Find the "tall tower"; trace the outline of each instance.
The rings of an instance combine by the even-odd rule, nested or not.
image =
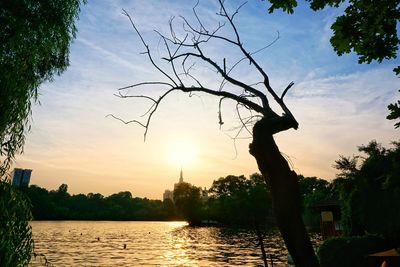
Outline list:
[[[179,183],[183,183],[183,171],[181,166],[180,176]]]

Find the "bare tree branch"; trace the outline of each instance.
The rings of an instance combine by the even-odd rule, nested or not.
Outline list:
[[[280,98],[283,102],[284,95],[285,96],[288,91],[294,84],[293,80],[285,89],[282,94]]]
[[[163,70],[155,63],[151,55],[149,47],[145,41],[144,40],[141,34],[138,30],[133,21],[130,15],[123,9],[123,14],[128,17],[133,28],[138,35],[146,49],[145,55],[146,54],[147,54],[150,61],[154,67],[166,77],[175,85],[177,86],[177,85],[174,79],[173,79]]]
[[[235,38],[233,39],[217,34],[226,22],[220,23],[210,32],[205,26],[197,12],[198,1],[193,8],[193,13],[199,27],[194,26],[184,17],[180,17],[183,23],[182,28],[185,34],[179,38],[173,24],[176,17],[171,17],[169,24],[170,38],[160,32],[156,31],[163,43],[166,51],[166,56],[160,58],[169,63],[170,69],[167,71],[156,63],[152,56],[150,48],[128,13],[123,9],[123,14],[127,16],[133,28],[146,50],[143,54],[147,56],[153,67],[165,77],[167,81],[155,81],[143,82],[119,88],[119,92],[116,96],[122,98],[143,98],[151,101],[152,105],[143,116],[148,116],[145,123],[134,120],[128,122],[111,115],[109,115],[125,123],[136,123],[145,128],[144,139],[146,137],[152,117],[165,97],[175,90],[191,94],[199,92],[220,97],[218,108],[218,116],[220,127],[223,123],[221,109],[223,99],[230,99],[237,102],[236,109],[241,125],[238,134],[244,130],[251,134],[247,124],[253,123],[257,115],[253,114],[247,118],[242,117],[239,108],[244,106],[249,112],[254,111],[262,116],[278,120],[282,119],[288,125],[280,128],[297,128],[298,124],[290,111],[283,102],[284,97],[294,83],[290,83],[279,97],[269,84],[269,77],[252,56],[269,47],[279,39],[279,33],[273,41],[265,46],[253,52],[248,52],[244,47],[237,28],[233,21],[235,17],[246,2],[241,5],[230,15],[225,8],[223,0],[218,0],[220,7],[219,15],[227,21],[234,34]],[[212,39],[222,41],[239,49],[243,56],[230,67],[227,66],[225,57],[221,67],[216,61],[205,55],[201,47]],[[223,79],[218,89],[213,89],[204,84],[193,73],[196,61],[204,63],[212,68]],[[248,60],[262,76],[263,81],[249,85],[232,76],[231,72],[244,60]],[[144,86],[166,86],[166,91],[158,99],[145,95],[125,94],[120,91]],[[285,114],[281,117],[271,109],[266,94],[252,86],[263,84],[267,91],[282,108]],[[224,89],[227,85],[241,88],[243,91],[240,95],[232,91]]]
[[[215,68],[222,77],[231,83],[244,89],[247,91],[252,93],[257,96],[262,100],[263,106],[268,112],[272,112],[272,111],[267,103],[269,103],[268,102],[265,95],[256,89],[238,80],[233,78],[225,73],[223,69],[214,61],[207,57],[202,54],[198,54],[191,52],[186,52],[188,53],[183,53],[170,58],[162,58],[169,61],[173,61],[182,57],[195,57],[200,59],[208,63]]]
[[[136,123],[145,128],[147,127],[142,123],[136,120],[134,120],[126,121],[120,118],[113,115],[113,114],[109,114],[105,117],[111,117],[115,119],[120,121],[125,124]]]
[[[125,90],[131,88],[138,87],[144,85],[164,85],[168,86],[173,87],[173,85],[169,83],[157,81],[150,82],[149,80],[149,82],[145,82],[137,83],[136,84],[124,87],[118,88],[118,90]]]

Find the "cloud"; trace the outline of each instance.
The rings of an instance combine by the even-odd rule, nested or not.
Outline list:
[[[119,67],[125,67],[135,72],[139,72],[143,73],[148,71],[144,68],[140,67],[140,65],[134,64],[133,63],[122,58],[117,54],[107,50],[93,43],[86,39],[81,37],[77,41],[82,43],[104,56],[108,57],[108,61],[110,61],[119,65]]]

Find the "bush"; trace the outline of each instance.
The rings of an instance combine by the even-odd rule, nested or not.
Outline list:
[[[320,247],[318,251],[318,256],[321,267],[335,267],[339,266],[344,267],[372,267],[379,266],[379,264],[382,260],[367,256],[369,254],[381,251],[389,248],[385,240],[381,237],[374,235],[369,235],[365,236],[345,237],[336,237],[326,240]]]

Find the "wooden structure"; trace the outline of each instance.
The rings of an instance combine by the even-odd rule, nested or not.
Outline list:
[[[340,222],[341,216],[340,206],[341,207],[339,200],[330,199],[315,203],[311,207],[319,211],[321,215],[320,222],[320,226],[322,238],[326,239],[333,236],[338,236],[342,235],[342,227]]]

